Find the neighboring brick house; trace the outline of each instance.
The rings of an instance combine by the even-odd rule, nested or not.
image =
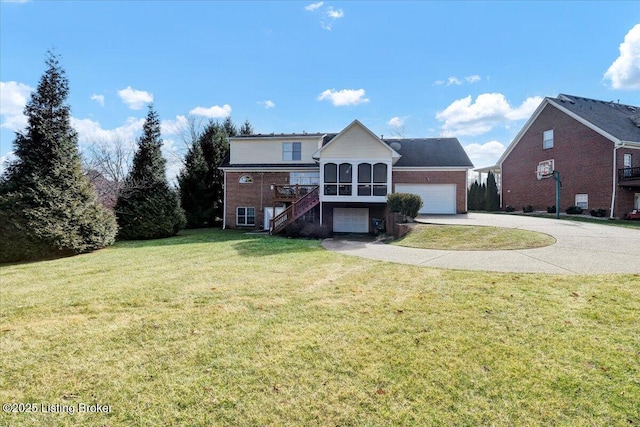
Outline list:
[[[562,185],[559,209],[563,211],[570,206],[578,206],[584,209],[606,209],[609,217],[621,217],[634,209],[640,209],[640,107],[561,94],[556,98],[546,97],[498,161],[501,171],[502,207],[510,205],[517,209],[530,205],[536,210],[542,210],[555,205],[555,179],[538,179],[538,167],[546,164],[559,173]]]
[[[253,228],[278,232],[303,215],[308,221],[330,226],[333,232],[372,232],[374,219],[386,219],[388,215],[386,204],[388,194],[395,192],[409,192],[421,195],[424,205],[420,213],[452,214],[466,212],[466,188],[467,172],[473,165],[456,138],[406,139],[381,139],[356,120],[338,134],[282,134],[237,136],[230,138],[230,155],[222,166],[225,175],[224,212],[224,228]]]

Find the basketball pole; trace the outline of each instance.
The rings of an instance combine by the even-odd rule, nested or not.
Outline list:
[[[562,182],[561,184],[560,173],[556,170],[553,171],[553,176],[555,180],[556,184],[556,196],[555,200],[556,206],[556,219],[560,219],[560,197]]]

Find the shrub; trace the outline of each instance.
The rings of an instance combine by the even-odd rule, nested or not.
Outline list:
[[[600,209],[592,209],[590,212],[591,216],[596,217],[605,217],[607,212],[606,209],[598,208]]]
[[[578,215],[582,214],[583,210],[581,207],[575,206],[570,206],[566,209],[566,213],[572,215]]]
[[[534,211],[532,205],[528,205],[522,208],[522,209],[524,213],[530,213]]]
[[[423,202],[420,196],[408,193],[394,193],[388,196],[388,206],[391,212],[400,212],[406,217],[413,219],[417,216],[420,209],[423,205]]]
[[[297,238],[299,237],[313,239],[324,239],[331,236],[331,229],[327,224],[322,225],[315,223],[306,222],[302,219],[299,219],[294,222],[285,228],[284,233],[285,237]]]
[[[402,210],[403,196],[404,193],[393,193],[388,196],[388,207],[391,213],[392,212],[401,212]]]
[[[508,205],[505,207],[505,211],[508,212],[514,212],[515,210],[514,206]]]
[[[555,205],[554,205],[547,207],[547,213],[556,213],[557,210]]]

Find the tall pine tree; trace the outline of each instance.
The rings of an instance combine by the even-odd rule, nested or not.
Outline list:
[[[187,227],[194,228],[206,226],[213,214],[214,205],[210,185],[206,182],[209,169],[204,157],[199,140],[194,140],[185,158],[184,168],[180,172],[178,179],[180,194],[181,205],[185,211],[187,224]]]
[[[138,141],[138,148],[134,156],[132,167],[118,198],[115,208],[116,214],[120,228],[119,238],[126,240],[162,238],[174,235],[184,226],[185,220],[184,212],[180,206],[178,194],[169,187],[166,177],[166,162],[161,153],[162,141],[160,131],[160,121],[152,105],[148,105],[148,113],[143,128],[143,134]]]
[[[210,122],[204,130],[199,139],[208,170],[206,177],[206,181],[209,191],[209,197],[206,202],[211,204],[212,208],[211,215],[207,220],[210,225],[220,221],[223,215],[224,179],[224,173],[219,168],[225,159],[229,152],[229,147],[227,127],[218,123]]]
[[[497,187],[494,173],[489,171],[487,179],[485,195],[484,204],[484,209],[488,211],[498,211],[500,207],[500,198]]]
[[[48,52],[46,63],[47,68],[24,110],[29,122],[24,133],[17,133],[14,141],[16,160],[10,164],[0,183],[0,262],[70,255],[85,252],[104,247],[113,243],[117,230],[114,216],[98,203],[95,191],[82,171],[77,136],[70,123],[70,107],[66,102],[69,91],[69,84],[65,71],[59,63],[59,57],[52,52]]]

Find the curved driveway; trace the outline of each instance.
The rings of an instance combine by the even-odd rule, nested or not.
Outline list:
[[[555,244],[541,248],[521,250],[481,251],[461,251],[418,249],[389,245],[368,239],[350,237],[326,239],[323,243],[324,248],[337,252],[371,259],[439,268],[507,272],[519,272],[572,274],[640,273],[640,230],[598,224],[515,215],[470,213],[465,215],[445,216],[422,216],[416,220],[423,223],[490,226],[517,228],[545,233],[557,239]]]

